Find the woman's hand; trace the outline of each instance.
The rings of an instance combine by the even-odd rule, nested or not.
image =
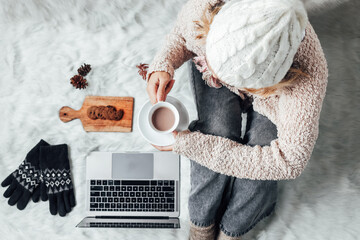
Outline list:
[[[173,145],[165,146],[157,146],[152,144],[152,146],[153,146],[157,149],[161,151],[172,151],[173,149]],[[172,131],[174,137],[175,139],[178,133],[177,131],[173,131],[173,133]]]
[[[147,92],[149,96],[150,100],[150,101],[153,105],[159,101],[165,101],[166,99],[166,95],[169,93],[173,86],[175,81],[176,80],[170,79],[170,74],[166,72],[162,71],[158,71],[160,72],[153,72],[150,76],[147,86]]]

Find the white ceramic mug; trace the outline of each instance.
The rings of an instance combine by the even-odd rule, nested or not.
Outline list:
[[[167,102],[162,101],[157,103],[150,108],[148,116],[148,120],[149,124],[153,130],[159,133],[166,134],[173,132],[177,127],[178,127],[180,118],[179,113],[179,112],[176,107],[172,104],[168,102]],[[170,110],[174,115],[175,121],[174,119],[174,124],[168,130],[162,131],[156,128],[153,123],[152,118],[155,111],[162,107],[164,107]]]

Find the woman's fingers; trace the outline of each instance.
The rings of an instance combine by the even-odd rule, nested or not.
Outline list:
[[[167,94],[171,91],[171,90],[175,82],[174,78],[173,80],[170,81],[166,87],[165,92],[165,99],[164,102],[166,99]]]
[[[170,91],[174,83],[170,81],[170,74],[166,72],[160,71],[161,72],[156,72],[152,73],[149,79],[147,87],[147,92],[149,96],[150,100],[150,101],[153,105],[159,101],[165,101],[167,93]]]
[[[172,151],[173,147],[172,145],[166,146],[161,146],[153,145],[152,143],[152,146],[161,151]]]
[[[157,94],[157,101],[165,101],[166,97],[166,95],[165,90],[169,82],[169,80],[165,78],[160,78],[159,89],[158,87]]]
[[[151,103],[154,104],[156,103],[156,97],[157,99],[156,93],[157,95],[158,85],[154,83],[156,82],[150,81],[149,82],[147,86],[147,92],[149,96],[150,100]]]

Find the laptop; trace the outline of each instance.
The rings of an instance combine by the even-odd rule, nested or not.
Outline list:
[[[180,228],[179,216],[180,212],[180,159],[179,155],[169,152],[93,152],[86,158],[86,216],[76,227],[105,228],[109,227],[114,228]]]

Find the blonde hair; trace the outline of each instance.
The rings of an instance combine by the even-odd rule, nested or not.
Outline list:
[[[277,93],[281,90],[294,86],[298,79],[302,76],[308,77],[309,75],[300,70],[299,64],[296,62],[294,62],[283,79],[278,83],[272,86],[257,89],[253,88],[244,88],[242,89],[253,94],[260,95],[264,97],[267,97],[273,94]],[[216,14],[220,11],[221,7],[226,3],[222,1],[213,5],[209,4],[208,8],[205,9],[199,21],[193,21],[196,25],[196,30],[198,34],[195,39],[202,41],[202,45],[206,43],[206,38],[210,29],[210,26]]]

